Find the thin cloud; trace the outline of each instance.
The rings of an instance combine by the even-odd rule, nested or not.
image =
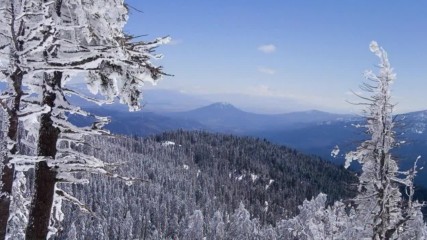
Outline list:
[[[263,67],[258,67],[258,71],[262,73],[270,75],[274,75],[276,72],[276,70],[271,68]]]
[[[274,53],[277,49],[275,45],[271,44],[266,44],[268,45],[262,45],[258,47],[258,50],[266,54]]]

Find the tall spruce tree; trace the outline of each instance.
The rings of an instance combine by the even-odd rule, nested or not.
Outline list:
[[[34,66],[29,63],[30,56],[41,56],[43,49],[49,45],[53,39],[53,34],[44,38],[40,37],[42,32],[48,32],[51,30],[47,23],[51,20],[45,14],[49,7],[47,1],[31,1],[5,0],[0,2],[0,80],[7,82],[7,89],[1,95],[1,105],[6,114],[3,120],[6,126],[3,130],[5,132],[7,148],[3,150],[2,155],[0,191],[0,240],[5,238],[10,209],[12,192],[12,187],[15,176],[24,176],[19,174],[15,174],[15,168],[14,159],[18,152],[17,144],[18,142],[18,124],[20,118],[25,118],[35,113],[44,110],[34,108],[30,110],[25,106],[28,96],[23,90],[25,83],[25,78],[31,78],[32,72]]]
[[[30,209],[26,238],[31,239],[44,239],[53,228],[51,218],[52,207],[55,197],[72,201],[81,206],[78,201],[55,186],[59,182],[83,182],[73,177],[73,173],[80,171],[84,172],[109,173],[104,163],[95,158],[82,154],[77,150],[84,142],[83,136],[106,133],[100,129],[109,120],[95,116],[95,122],[92,127],[78,128],[67,121],[67,114],[92,115],[72,105],[67,100],[68,95],[75,95],[100,104],[113,102],[117,97],[123,103],[128,105],[130,110],[140,110],[141,89],[146,81],[154,81],[164,75],[160,67],[154,66],[149,60],[160,56],[153,54],[155,47],[168,41],[168,38],[160,38],[150,42],[138,41],[122,32],[127,19],[128,10],[123,0],[85,1],[6,0],[2,1],[0,10],[5,13],[1,15],[0,20],[3,24],[0,29],[1,71],[10,87],[8,91],[3,94],[2,101],[7,113],[8,123],[7,133],[8,137],[8,147],[2,165],[2,191],[0,205],[1,216],[0,221],[0,234],[4,237],[9,212],[16,209],[9,209],[12,184],[16,166],[35,165],[35,190]],[[16,149],[18,123],[20,119],[33,124],[24,124],[29,134],[35,139],[36,157],[20,156]],[[95,99],[84,95],[80,92],[69,89],[66,84],[74,73],[84,73],[87,77],[86,82],[92,91],[106,96],[105,100]]]
[[[370,137],[359,146],[356,151],[351,152],[346,155],[346,168],[350,165],[351,161],[356,160],[362,165],[362,173],[359,178],[359,194],[355,200],[359,216],[364,216],[366,225],[367,234],[372,236],[373,240],[386,239],[393,239],[398,238],[400,231],[404,229],[405,224],[412,218],[415,211],[419,211],[420,205],[412,202],[413,190],[413,176],[417,171],[406,172],[407,178],[401,178],[397,163],[391,152],[396,145],[394,133],[393,110],[394,106],[391,100],[391,85],[396,78],[396,76],[389,62],[386,51],[373,41],[370,45],[370,49],[380,60],[379,67],[379,73],[376,74],[371,71],[366,71],[365,76],[368,82],[363,84],[362,89],[370,96],[361,96],[367,107],[365,111],[367,123],[366,124],[366,130]],[[409,201],[403,199],[399,189],[402,186],[409,188]]]

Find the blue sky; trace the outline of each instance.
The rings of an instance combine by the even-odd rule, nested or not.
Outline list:
[[[357,111],[345,100],[356,100],[349,94],[350,90],[358,91],[358,86],[363,80],[363,70],[372,69],[378,61],[368,48],[370,41],[375,40],[388,51],[390,60],[395,69],[398,78],[393,87],[394,98],[399,112],[427,109],[427,1],[386,1],[348,0],[296,1],[266,0],[262,1],[230,0],[205,1],[201,0],[172,1],[168,0],[126,0],[132,6],[144,12],[142,13],[132,10],[127,28],[128,32],[136,35],[145,34],[147,40],[160,36],[170,35],[173,39],[172,43],[157,50],[166,56],[160,62],[167,72],[176,76],[163,79],[156,88],[177,90],[189,94],[194,94],[215,101],[227,100],[245,109],[261,112],[280,112],[298,110],[316,109],[335,112],[351,112]]]

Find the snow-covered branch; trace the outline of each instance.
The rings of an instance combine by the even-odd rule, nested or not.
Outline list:
[[[362,173],[359,178],[359,194],[354,200],[357,205],[357,214],[367,216],[365,225],[369,230],[372,239],[400,239],[401,229],[408,228],[410,221],[415,220],[411,217],[421,208],[415,207],[413,200],[413,181],[416,174],[416,160],[414,170],[403,172],[399,171],[397,163],[391,154],[391,150],[398,145],[394,138],[394,123],[393,112],[394,104],[391,103],[391,85],[396,78],[396,75],[391,67],[386,51],[373,41],[370,45],[370,50],[380,59],[379,70],[377,74],[372,71],[366,71],[364,75],[369,82],[362,85],[361,89],[370,95],[368,96],[359,96],[362,101],[365,101],[365,107],[366,131],[371,137],[365,141],[355,150],[346,154],[346,158],[345,167],[348,168],[352,161],[357,160],[362,166]],[[399,187],[404,186],[410,199],[406,201],[402,198]],[[400,177],[403,174],[407,176],[404,178]]]

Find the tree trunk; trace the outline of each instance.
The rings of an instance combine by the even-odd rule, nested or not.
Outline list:
[[[13,103],[6,107],[7,115],[7,122],[8,126],[7,135],[7,139],[12,142],[12,146],[3,153],[3,168],[1,172],[1,180],[0,187],[1,185],[0,200],[0,240],[4,240],[6,235],[7,225],[9,215],[11,199],[13,181],[14,177],[14,166],[10,164],[11,156],[17,153],[18,127],[18,112],[20,107],[20,103],[23,93],[21,89],[23,76],[23,72],[19,69],[16,69],[14,73],[10,77],[13,84],[12,88],[14,93],[14,98],[10,99]]]
[[[26,232],[26,239],[47,239],[49,223],[53,201],[57,174],[56,169],[52,169],[45,161],[43,161],[36,164],[35,171],[35,190],[31,205],[29,220]],[[54,159],[57,152],[56,146],[60,131],[59,129],[53,126],[53,122],[51,118],[51,112],[47,113],[41,115],[38,146],[37,156],[49,157]],[[55,105],[56,96],[55,91],[60,86],[62,77],[62,72],[56,72],[52,75],[45,74],[45,85],[43,91],[43,103],[53,108]],[[47,89],[53,89],[50,91]]]

